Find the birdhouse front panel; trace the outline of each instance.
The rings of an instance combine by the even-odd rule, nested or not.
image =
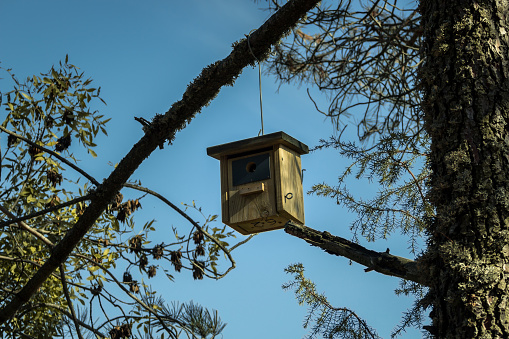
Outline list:
[[[228,174],[228,192],[229,222],[233,224],[250,222],[267,217],[276,213],[274,177],[271,152],[265,152],[252,155],[229,159],[228,166],[231,170]]]

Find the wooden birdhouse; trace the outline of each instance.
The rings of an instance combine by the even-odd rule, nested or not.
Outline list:
[[[208,155],[220,160],[222,216],[222,221],[244,235],[283,228],[287,221],[291,220],[299,224],[304,224],[304,211],[301,162],[300,155],[309,153],[308,146],[295,139],[283,132],[278,132],[270,134],[207,148]]]

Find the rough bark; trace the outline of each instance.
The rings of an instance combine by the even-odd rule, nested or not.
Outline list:
[[[332,235],[328,232],[321,232],[308,227],[288,222],[285,226],[285,232],[304,240],[314,246],[318,247],[331,254],[345,257],[366,267],[365,272],[373,271],[409,280],[424,285],[428,285],[427,276],[421,268],[418,262],[405,258],[393,255],[389,253],[389,249],[385,252],[378,252],[367,249],[360,245],[343,238]]]
[[[430,222],[429,232],[430,236],[427,258],[431,271],[430,291],[427,300],[434,310],[430,313],[434,324],[427,329],[438,338],[509,338],[508,286],[509,270],[509,67],[508,59],[509,47],[508,2],[504,0],[448,0],[422,0],[420,6],[424,31],[423,62],[420,73],[426,129],[431,138],[431,165],[433,173],[428,197],[436,210],[436,218]]]
[[[234,46],[232,53],[228,57],[209,66],[189,85],[181,100],[175,103],[164,115],[156,116],[143,137],[138,141],[110,175],[97,189],[91,202],[79,220],[60,242],[56,244],[51,255],[45,263],[27,283],[10,301],[0,312],[0,323],[7,321],[25,303],[29,301],[32,296],[59,265],[64,262],[74,248],[113,199],[115,195],[141,163],[160,145],[167,141],[172,141],[177,131],[181,130],[193,119],[197,112],[217,95],[221,87],[225,85],[232,85],[236,78],[247,65],[255,63],[254,54],[258,60],[263,60],[270,50],[271,46],[276,43],[312,8],[320,1],[317,0],[294,0],[289,2],[266,21],[260,28],[250,35],[250,49],[245,39]]]

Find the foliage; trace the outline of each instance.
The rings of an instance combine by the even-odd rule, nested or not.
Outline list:
[[[91,79],[85,79],[76,67],[66,62],[57,70],[53,66],[48,73],[28,78],[25,83],[20,83],[12,73],[11,77],[15,85],[13,90],[2,95],[7,113],[1,126],[33,143],[28,145],[13,134],[8,134],[6,151],[2,156],[2,175],[1,189],[2,208],[7,210],[7,216],[13,217],[46,210],[45,214],[24,222],[29,227],[34,228],[47,239],[54,243],[63,236],[72,223],[79,217],[79,211],[85,202],[78,202],[76,208],[66,207],[57,211],[52,208],[67,200],[72,200],[77,194],[62,186],[62,181],[71,183],[72,179],[62,175],[66,170],[60,161],[45,153],[38,146],[55,149],[56,152],[65,152],[70,160],[75,160],[72,154],[67,151],[73,139],[80,143],[90,154],[95,155],[93,140],[99,132],[106,133],[104,127],[108,120],[88,108],[91,100],[99,98],[100,89],[90,88]],[[41,241],[28,232],[20,224],[3,225],[0,241],[3,259],[1,265],[3,300],[9,299],[9,291],[15,291],[22,286],[43,263],[48,256],[51,249]],[[46,304],[65,305],[64,294],[58,276],[54,276],[45,285],[44,289],[32,300],[32,304],[17,316],[4,331],[23,329],[26,334],[33,335],[40,333],[53,334],[61,315],[39,311]],[[85,253],[90,251],[90,243],[86,242],[81,250]],[[78,192],[85,195],[88,189],[86,184]],[[94,234],[103,232],[103,227],[98,227],[93,230]]]
[[[227,238],[234,235],[225,229],[212,226],[216,216],[205,216],[195,204],[188,206],[199,211],[205,222],[201,224],[159,194],[133,182],[124,186],[140,195],[130,193],[127,200],[120,191],[107,209],[95,222],[85,237],[60,269],[60,274],[54,273],[27,304],[8,322],[1,325],[0,332],[14,336],[47,337],[88,334],[103,337],[130,337],[135,331],[146,330],[147,335],[162,331],[162,337],[176,338],[184,333],[188,337],[214,338],[223,330],[225,325],[217,315],[195,304],[185,304],[171,309],[166,306],[163,300],[150,290],[145,280],[155,278],[158,272],[165,272],[161,279],[174,280],[173,272],[189,272],[196,279],[207,277],[218,279],[234,267]],[[93,109],[101,101],[99,88],[91,87],[92,81],[66,58],[58,67],[51,67],[49,72],[29,77],[21,83],[11,70],[4,70],[13,81],[14,89],[0,94],[0,103],[6,111],[0,129],[7,137],[7,146],[1,154],[0,211],[5,215],[0,223],[0,304],[5,305],[47,260],[54,245],[60,241],[79,218],[94,195],[99,182],[78,166],[78,160],[88,155],[96,158],[96,138],[99,133],[107,135],[106,125],[109,120]],[[192,225],[180,235],[177,227],[173,227],[173,233],[161,235],[156,232],[153,219],[145,222],[135,221],[134,216],[143,204],[150,203],[149,197],[160,199]],[[224,273],[218,270],[222,251],[232,266]]]
[[[359,233],[369,241],[374,241],[379,238],[386,238],[397,229],[409,236],[411,247],[414,253],[418,251],[418,242],[425,231],[428,218],[433,215],[433,211],[429,203],[426,199],[426,181],[429,175],[429,170],[427,162],[427,153],[421,153],[427,149],[427,139],[421,138],[418,146],[405,135],[401,134],[393,134],[383,137],[369,149],[357,146],[355,142],[344,142],[338,137],[332,137],[328,140],[321,140],[321,144],[314,150],[332,147],[338,150],[340,155],[352,161],[339,177],[337,185],[331,186],[326,183],[316,184],[312,187],[311,193],[335,199],[338,205],[343,205],[360,217],[351,226],[355,239]],[[349,184],[348,180],[351,175],[357,179],[366,178],[371,182],[376,181],[380,188],[374,198],[367,200],[362,197],[355,197],[348,188]],[[414,169],[418,164],[421,168],[414,174]]]
[[[307,338],[315,338],[319,335],[325,338],[364,339],[380,338],[373,329],[368,326],[356,313],[347,308],[336,308],[330,305],[326,297],[322,294],[317,293],[315,284],[304,276],[304,268],[302,264],[293,264],[286,268],[285,272],[293,275],[293,281],[283,285],[283,289],[293,289],[300,305],[305,304],[309,306],[309,311],[304,323],[304,328],[307,328],[312,323],[310,334]]]
[[[422,119],[419,106],[419,94],[416,88],[416,65],[420,62],[419,47],[422,31],[419,25],[420,17],[416,8],[416,3],[408,2],[403,7],[397,6],[396,1],[377,0],[357,1],[330,0],[323,2],[309,13],[289,38],[276,47],[272,57],[269,61],[269,72],[275,74],[282,83],[312,84],[328,96],[330,103],[328,110],[318,110],[329,117],[339,131],[344,123],[344,117],[353,116],[352,112],[358,107],[365,107],[363,118],[357,120],[358,136],[362,140],[374,135],[399,131],[408,135],[416,135],[422,132]],[[282,1],[272,0],[270,8],[274,10],[279,8]]]

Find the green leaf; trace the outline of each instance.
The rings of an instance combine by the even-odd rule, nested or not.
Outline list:
[[[23,92],[20,93],[28,100],[32,100],[34,99],[27,94]]]

